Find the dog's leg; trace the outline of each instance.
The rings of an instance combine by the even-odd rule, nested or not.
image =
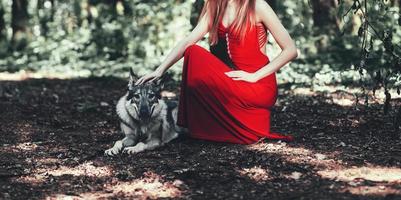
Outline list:
[[[151,139],[150,141],[146,143],[140,142],[134,146],[132,147],[128,147],[124,148],[123,153],[132,154],[138,153],[147,150],[152,150],[162,145],[159,139]]]
[[[127,135],[124,139],[116,141],[113,147],[107,150],[105,150],[105,155],[112,156],[118,154],[124,147],[128,147],[133,145],[135,144],[135,140],[132,138],[128,136]]]
[[[177,125],[178,117],[178,107],[177,107],[172,110],[172,114],[175,130],[178,134],[182,134],[189,135],[189,131],[188,128]],[[177,136],[178,138],[178,135]]]
[[[113,156],[119,153],[123,147],[123,141],[125,138],[122,140],[120,140],[116,141],[112,148],[105,150],[104,154],[107,156]]]
[[[170,131],[169,133],[164,135],[162,141],[162,145],[163,145],[178,137],[178,133],[175,131]]]
[[[113,156],[119,153],[124,147],[131,146],[135,144],[136,138],[132,129],[129,127],[123,124],[121,124],[121,128],[125,134],[126,136],[124,139],[116,141],[112,148],[105,150],[105,155],[109,156]]]

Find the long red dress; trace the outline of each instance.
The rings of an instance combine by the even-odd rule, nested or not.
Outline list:
[[[191,137],[201,139],[220,142],[224,142],[244,144],[251,144],[256,142],[262,138],[275,139],[279,139],[287,141],[293,141],[292,137],[270,132],[270,121],[271,107],[275,104],[277,97],[277,85],[275,73],[265,77],[254,83],[240,80],[234,80],[223,73],[233,70],[228,65],[213,54],[204,48],[194,44],[185,49],[180,96],[177,125],[188,128]],[[266,29],[261,22],[247,31],[243,43],[231,33],[231,29],[226,27],[221,23],[219,23],[218,34],[220,40],[226,40],[227,44],[227,52],[232,61],[239,70],[243,70],[249,72],[254,72],[269,63],[269,58],[259,49],[266,44],[267,36]]]

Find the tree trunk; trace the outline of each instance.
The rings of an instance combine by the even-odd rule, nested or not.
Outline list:
[[[12,18],[11,25],[13,32],[12,38],[12,42],[14,49],[20,50],[21,48],[25,47],[29,38],[30,33],[28,25],[29,21],[29,16],[27,11],[28,1],[26,0],[13,0],[12,5]]]
[[[48,23],[53,21],[54,19],[54,15],[55,9],[54,0],[49,0],[51,8],[45,6],[46,0],[37,0],[37,17],[38,17],[41,30],[41,35],[45,37],[46,37],[49,30],[49,28]]]
[[[401,26],[401,0],[399,0],[398,4],[399,10],[399,16],[398,21],[398,25]]]
[[[124,14],[127,16],[132,16],[133,14],[133,9],[131,3],[130,3],[127,1],[123,1],[125,0],[121,1],[123,5],[124,9]]]
[[[192,6],[191,11],[190,22],[193,28],[196,26],[198,19],[199,15],[200,15],[204,4],[204,0],[196,0]]]
[[[55,2],[56,4],[55,0],[50,0],[51,4],[51,12],[50,21],[54,21],[54,14],[56,10],[55,8],[56,6]]]
[[[39,21],[41,33],[42,36],[46,37],[48,31],[47,20],[44,15],[45,11],[42,12],[43,9],[44,11],[44,0],[38,0],[37,3],[37,9],[36,7],[38,21]]]
[[[82,17],[81,12],[82,14],[81,1],[79,0],[74,0],[73,5],[74,14],[76,18],[76,22],[78,27],[81,27],[82,25]]]
[[[0,40],[1,40],[5,39],[6,34],[5,33],[5,25],[4,16],[5,12],[3,6],[3,5],[0,1]]]
[[[337,1],[335,0],[312,0],[311,3],[312,3],[313,11],[313,18],[314,26],[317,27],[321,28],[326,27],[331,27],[336,26],[336,18],[333,14],[332,12],[333,8],[337,7]]]

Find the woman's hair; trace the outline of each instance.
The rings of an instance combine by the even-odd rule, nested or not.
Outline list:
[[[237,7],[237,16],[230,26],[232,33],[239,37],[241,41],[244,37],[249,28],[250,28],[256,24],[255,15],[255,0],[235,0]],[[218,40],[218,26],[221,21],[226,10],[227,6],[229,0],[206,0],[205,4],[199,17],[198,22],[207,12],[210,18],[208,23],[209,29],[209,39],[210,45],[216,44]]]

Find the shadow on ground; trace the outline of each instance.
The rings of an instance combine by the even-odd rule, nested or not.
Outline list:
[[[399,135],[392,125],[392,112],[388,115],[382,114],[380,105],[372,104],[367,109],[360,106],[342,106],[332,102],[338,96],[323,93],[303,94],[295,93],[290,90],[281,90],[272,118],[273,131],[292,134],[297,138],[295,142],[265,141],[248,146],[210,142],[185,138],[178,139],[165,147],[131,156],[120,155],[113,158],[103,157],[103,151],[111,146],[114,141],[123,137],[119,134],[117,118],[114,111],[114,106],[126,87],[125,80],[110,78],[91,78],[87,79],[63,80],[40,79],[11,82],[1,82],[0,99],[0,182],[0,198],[9,199],[61,199],[65,197],[88,199],[93,198],[125,198],[214,199],[401,199],[401,152]],[[401,99],[394,99],[391,103],[395,106],[401,106]]]

